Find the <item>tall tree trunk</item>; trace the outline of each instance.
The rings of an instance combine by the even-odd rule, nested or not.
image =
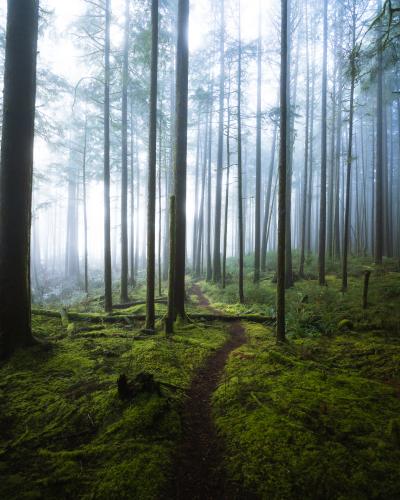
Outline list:
[[[315,53],[315,40],[313,40],[312,62],[311,81],[312,87],[311,94],[310,117],[310,128],[309,151],[309,175],[308,196],[307,211],[306,244],[306,249],[308,256],[312,250],[311,236],[312,238],[311,220],[312,216],[313,194],[313,186],[314,140],[314,120],[315,98],[315,76],[316,72]]]
[[[266,260],[267,252],[268,236],[267,238],[269,223],[273,209],[273,203],[271,203],[271,195],[273,178],[274,174],[276,145],[278,129],[277,124],[275,124],[274,129],[273,136],[273,140],[271,150],[271,155],[268,178],[267,184],[267,188],[265,200],[264,217],[263,221],[261,251],[261,269],[264,273],[266,270]]]
[[[205,128],[204,151],[202,161],[202,181],[201,194],[198,227],[197,249],[196,252],[196,276],[200,277],[202,273],[202,258],[203,252],[204,222],[205,216],[204,218],[205,195],[207,173],[207,169],[208,133],[208,112],[207,110],[205,124]]]
[[[125,26],[123,58],[122,93],[122,141],[121,176],[121,282],[120,295],[121,303],[128,302],[128,67],[130,18],[129,11],[129,0],[125,0]]]
[[[296,50],[293,92],[293,99],[291,95],[291,87],[290,83],[291,77],[291,72],[292,36],[291,31],[293,28],[290,0],[288,2],[288,21],[289,25],[288,30],[288,67],[287,71],[288,75],[287,82],[289,100],[293,102],[293,113],[290,106],[287,110],[288,115],[287,120],[288,124],[287,159],[287,169],[286,180],[287,184],[286,191],[286,229],[285,274],[286,288],[292,287],[294,283],[293,276],[292,247],[292,225],[291,221],[292,217],[292,187],[293,165],[293,159],[295,140],[295,115],[297,88],[299,57],[300,37],[298,37]]]
[[[279,189],[278,212],[278,244],[277,267],[277,324],[276,328],[277,340],[279,343],[285,341],[285,263],[286,237],[286,194],[287,146],[287,121],[289,104],[288,93],[288,8],[288,0],[281,0],[281,57],[280,68],[281,72],[280,81],[280,145],[279,168]]]
[[[207,193],[207,223],[206,246],[206,277],[207,281],[211,281],[212,277],[212,269],[211,246],[211,217],[212,177],[211,169],[212,155],[212,124],[213,102],[213,86],[211,83],[210,87],[209,106],[209,112],[207,116],[209,117],[208,132],[208,138],[206,154],[207,162],[207,178],[208,182]]]
[[[323,29],[323,53],[322,98],[321,123],[321,169],[320,192],[320,207],[319,230],[319,254],[318,258],[319,276],[319,285],[326,285],[325,274],[325,263],[326,241],[326,198],[327,176],[327,49],[328,23],[327,19],[328,15],[328,0],[324,0]]]
[[[199,109],[199,114],[197,127],[196,152],[195,175],[195,187],[194,210],[193,237],[192,240],[192,270],[194,274],[195,272],[197,243],[198,229],[198,216],[199,180],[200,158],[200,132],[201,114]]]
[[[382,264],[383,258],[384,219],[383,181],[383,159],[384,155],[383,140],[383,58],[382,47],[378,45],[378,61],[377,84],[377,103],[376,156],[375,204],[375,264]],[[378,12],[380,12],[382,7],[382,1],[378,0]],[[376,41],[380,45],[380,40]]]
[[[229,73],[229,85],[227,101],[227,124],[226,147],[226,160],[227,164],[226,169],[226,179],[224,217],[224,225],[223,248],[222,273],[222,287],[225,288],[226,286],[226,271],[227,249],[228,222],[229,204],[229,194],[230,172],[231,165],[230,160],[231,153],[230,148],[231,118],[230,101],[231,81]]]
[[[225,64],[224,41],[225,31],[224,0],[220,0],[221,11],[220,30],[220,68],[219,91],[219,114],[218,137],[217,168],[216,180],[215,207],[214,239],[213,260],[213,282],[221,282],[221,252],[220,248],[221,232],[221,208],[222,186],[223,162],[224,130],[224,99],[225,77]]]
[[[353,4],[352,21],[352,50],[350,63],[351,81],[349,111],[349,127],[348,142],[347,163],[346,186],[346,197],[345,206],[344,229],[343,255],[342,270],[342,290],[346,292],[348,285],[348,272],[347,268],[348,264],[348,253],[350,238],[350,209],[351,187],[351,170],[353,158],[352,157],[353,135],[354,109],[354,97],[356,73],[356,44],[356,19],[355,4]]]
[[[241,119],[241,101],[242,61],[241,23],[240,14],[241,16],[241,0],[239,0],[239,27],[238,50],[238,108],[237,112],[238,114],[237,118],[238,126],[238,234],[239,256],[239,300],[242,305],[244,302],[244,242],[243,219],[243,205],[242,182],[242,142]]]
[[[8,0],[4,82],[3,119],[1,151],[0,184],[0,358],[6,357],[11,354],[16,348],[26,346],[33,342],[31,327],[30,253],[31,210],[32,202],[32,178],[36,83],[36,73],[39,1],[30,0],[20,2]]]
[[[162,248],[162,180],[163,150],[163,128],[162,124],[163,104],[163,92],[160,98],[159,139],[158,138],[159,147],[158,145],[159,151],[158,155],[159,159],[158,180],[158,254],[157,258],[158,268],[158,295],[161,296],[162,294],[162,254],[161,256]]]
[[[87,137],[88,133],[87,116],[85,120],[84,141],[82,172],[83,198],[83,207],[84,229],[84,290],[87,295],[89,291],[88,278],[88,230],[87,207],[87,182],[86,178],[87,146]]]
[[[257,62],[257,113],[256,136],[256,189],[255,212],[255,227],[254,242],[255,246],[254,253],[254,282],[258,283],[260,279],[260,251],[261,237],[260,233],[261,229],[261,105],[262,93],[261,95],[262,79],[262,31],[261,0],[259,0],[259,15]]]
[[[110,0],[105,0],[105,38],[104,55],[105,65],[104,98],[104,274],[105,296],[105,312],[112,312],[112,276],[111,253],[111,229],[110,186],[110,27],[111,21]]]
[[[335,163],[335,193],[333,231],[334,231],[333,242],[334,250],[333,255],[334,259],[340,259],[341,250],[340,239],[340,182],[341,160],[342,138],[342,109],[343,87],[343,68],[342,53],[340,49],[339,49],[336,57],[338,61],[338,73],[337,82],[338,88],[336,109],[336,139],[335,144],[336,148]],[[340,30],[339,39],[339,47],[342,47],[343,34],[342,21],[343,19],[342,10],[340,10],[339,19]]]
[[[154,302],[155,294],[155,233],[156,211],[156,177],[157,147],[157,96],[158,40],[158,0],[152,0],[151,7],[151,21],[152,31],[151,54],[151,73],[150,96],[149,137],[148,195],[147,198],[148,207],[147,214],[147,270],[146,315],[146,329],[150,330],[154,330],[155,322],[155,306]]]
[[[77,218],[78,214],[78,191],[77,172],[74,163],[74,159],[71,150],[70,155],[68,171],[68,197],[67,220],[67,227],[65,245],[65,277],[78,285],[79,280],[79,259],[78,236],[78,222]]]
[[[131,154],[130,163],[130,223],[131,221],[130,228],[130,283],[131,287],[135,287],[135,231],[136,227],[135,222],[135,202],[134,179],[135,175],[134,168],[134,154],[135,150],[134,131],[133,100],[131,96],[130,116],[131,122],[130,139],[130,156]]]
[[[185,280],[186,234],[186,185],[187,163],[187,141],[188,97],[188,34],[189,12],[189,0],[179,0],[178,7],[178,26],[176,76],[176,124],[174,171],[174,175],[176,211],[176,225],[175,229],[176,241],[176,245],[174,263],[174,299],[175,313],[182,317],[185,317]]]
[[[168,289],[168,304],[167,315],[165,323],[165,330],[167,335],[173,334],[173,328],[175,317],[175,262],[176,244],[175,240],[176,234],[176,214],[175,195],[171,195],[169,207],[169,236],[170,248],[169,246],[170,255],[168,260],[169,264]]]
[[[305,135],[304,158],[303,190],[302,197],[302,211],[301,216],[302,220],[301,227],[301,241],[300,262],[299,273],[300,277],[304,277],[304,271],[306,239],[306,228],[307,206],[308,169],[309,157],[309,134],[310,104],[310,75],[309,52],[309,43],[308,20],[308,0],[306,0],[305,5],[306,40],[306,116]]]

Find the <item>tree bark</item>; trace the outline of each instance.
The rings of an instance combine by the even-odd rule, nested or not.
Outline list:
[[[128,301],[128,213],[128,122],[128,77],[129,35],[130,24],[129,5],[129,0],[125,0],[125,28],[124,39],[123,62],[122,89],[122,141],[121,176],[121,272],[120,297],[122,302]]]
[[[289,103],[287,90],[288,64],[288,0],[281,0],[281,61],[280,66],[281,70],[280,83],[280,146],[279,169],[279,189],[278,212],[278,245],[277,268],[277,320],[276,333],[278,342],[285,342],[285,258],[286,236],[286,193],[287,143],[287,119]]]
[[[170,249],[168,287],[168,309],[165,324],[165,330],[167,336],[173,333],[173,328],[175,317],[175,272],[175,256],[176,250],[175,246],[176,228],[176,214],[175,197],[173,194],[170,198],[169,213],[169,221],[170,225],[169,230]]]
[[[352,159],[353,136],[354,108],[354,97],[356,73],[356,63],[355,59],[356,41],[356,18],[355,7],[353,4],[352,21],[352,50],[350,63],[351,81],[349,111],[349,127],[348,146],[347,163],[346,186],[345,214],[344,221],[344,234],[343,251],[342,274],[342,291],[346,291],[348,286],[348,254],[350,235],[350,209],[351,187],[351,170],[353,158]]]
[[[86,168],[87,146],[87,137],[88,133],[87,116],[85,120],[84,141],[82,172],[83,198],[83,206],[84,228],[84,290],[87,295],[89,291],[88,276],[88,231],[87,208],[87,191]]]
[[[217,283],[221,281],[221,252],[220,248],[221,232],[221,208],[223,161],[223,156],[224,134],[223,130],[224,122],[224,97],[225,75],[224,30],[225,32],[224,10],[224,0],[220,0],[221,9],[220,42],[220,69],[219,92],[219,114],[218,137],[217,170],[216,178],[215,209],[213,263],[213,281]]]
[[[22,1],[8,0],[4,82],[3,119],[1,151],[0,186],[0,358],[6,357],[19,347],[25,347],[33,342],[31,327],[30,253],[30,245],[34,128],[36,89],[36,73],[39,2],[32,0]]]
[[[176,246],[174,258],[174,265],[175,269],[174,278],[175,287],[174,292],[175,311],[178,316],[185,317],[185,273],[186,251],[186,186],[187,164],[187,136],[188,102],[188,34],[189,12],[189,0],[179,0],[178,7],[178,26],[176,76],[176,124],[174,171],[174,179],[176,211],[176,226],[175,228]]]
[[[383,158],[384,154],[383,147],[383,58],[382,47],[378,47],[378,62],[377,85],[377,109],[376,150],[376,165],[375,194],[375,263],[379,265],[382,264],[383,258],[384,221],[383,190]],[[382,5],[381,0],[378,0],[378,12],[380,12]],[[380,44],[378,39],[378,44]]]
[[[327,168],[327,63],[328,23],[327,19],[328,15],[328,0],[324,0],[323,29],[323,59],[322,92],[321,127],[321,168],[320,191],[320,209],[319,232],[319,253],[318,257],[319,277],[319,284],[322,286],[326,284],[325,275],[326,232],[326,208]]]
[[[308,4],[306,0],[305,5],[306,41],[306,115],[305,134],[304,157],[303,189],[302,198],[302,209],[301,218],[302,222],[301,227],[301,243],[300,258],[299,275],[302,279],[304,276],[305,253],[306,245],[306,229],[307,207],[307,202],[308,174],[309,152],[309,135],[310,107],[310,75],[309,52],[308,12]]]
[[[152,31],[151,54],[151,74],[150,97],[149,137],[148,198],[147,225],[147,271],[146,306],[146,329],[154,330],[155,322],[155,307],[154,303],[155,293],[155,233],[156,211],[156,173],[157,151],[157,96],[158,40],[158,0],[152,0],[151,7],[151,21]]]
[[[261,119],[262,79],[262,31],[261,0],[259,0],[259,15],[257,62],[257,108],[256,141],[256,190],[255,211],[254,256],[254,282],[258,283],[260,279],[260,263],[261,227]]]
[[[238,228],[239,262],[239,300],[242,305],[244,302],[244,242],[243,219],[242,169],[242,147],[241,112],[241,101],[242,59],[241,25],[241,21],[240,17],[241,13],[240,4],[241,0],[239,0],[239,28],[238,51],[238,109],[237,111],[238,115],[237,119],[238,125]]]
[[[111,229],[110,186],[110,27],[111,21],[110,0],[105,0],[105,43],[104,54],[105,70],[104,93],[104,275],[105,297],[104,307],[106,312],[112,312],[112,276],[111,253]]]

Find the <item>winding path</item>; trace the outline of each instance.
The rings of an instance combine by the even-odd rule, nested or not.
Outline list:
[[[183,435],[181,444],[178,450],[174,470],[175,476],[174,499],[181,500],[232,500],[236,497],[233,486],[227,481],[223,467],[223,443],[218,435],[212,418],[211,397],[217,387],[230,353],[246,342],[245,330],[239,322],[235,322],[229,327],[230,338],[223,346],[212,355],[196,374],[187,393],[182,415],[183,421]],[[205,307],[214,312],[207,299],[202,293],[198,286],[194,285],[191,290],[198,298],[200,306]]]

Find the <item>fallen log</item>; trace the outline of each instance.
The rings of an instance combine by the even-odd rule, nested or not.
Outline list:
[[[145,315],[133,315],[111,314],[110,315],[90,313],[68,312],[68,319],[72,321],[78,321],[92,323],[128,323],[132,321],[145,321]],[[35,315],[53,318],[61,318],[60,312],[54,310],[36,309],[32,309],[32,314]]]
[[[133,307],[137,305],[145,305],[147,301],[143,300],[136,300],[138,301],[134,301],[122,304],[115,304],[113,305],[113,309],[119,310],[128,308]],[[154,303],[161,304],[167,304],[167,299],[165,298],[159,298],[154,300]]]
[[[188,315],[190,319],[198,321],[215,321],[228,322],[245,321],[259,323],[264,324],[262,323],[272,324],[276,322],[276,318],[268,316],[262,316],[254,314],[232,315],[202,314],[204,313],[196,313]]]
[[[68,319],[72,321],[78,321],[92,323],[107,323],[111,324],[116,323],[128,324],[135,321],[142,322],[146,319],[145,315],[119,314],[111,314],[107,315],[103,314],[72,312],[68,312]],[[276,321],[274,317],[268,316],[262,316],[254,314],[234,315],[223,315],[200,313],[194,313],[187,317],[194,321],[200,321],[209,322],[213,321],[228,322],[245,321],[264,324],[272,324]],[[36,309],[32,309],[32,314],[35,315],[53,318],[60,318],[60,312],[54,310]],[[160,320],[165,317],[157,314],[156,319]]]

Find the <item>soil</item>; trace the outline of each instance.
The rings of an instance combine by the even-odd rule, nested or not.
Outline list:
[[[211,398],[221,379],[229,354],[246,342],[245,332],[240,322],[235,322],[229,328],[230,338],[221,348],[212,355],[196,374],[187,393],[182,415],[183,427],[183,435],[181,444],[178,450],[174,469],[175,483],[172,498],[179,500],[232,500],[245,497],[239,493],[237,485],[230,484],[225,475],[223,465],[223,443],[215,427],[212,416]],[[198,297],[199,305],[207,308],[212,312],[217,312],[210,305],[198,286],[194,285],[190,291]]]

